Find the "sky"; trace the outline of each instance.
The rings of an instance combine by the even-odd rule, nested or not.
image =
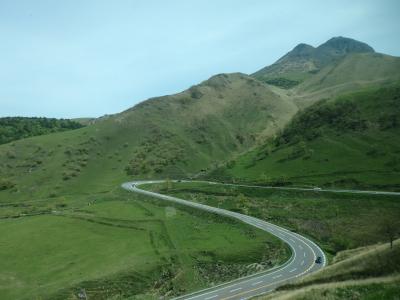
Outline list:
[[[85,0],[52,1],[36,0],[0,0],[0,116],[39,116],[63,118],[94,117],[120,112],[148,98],[180,92],[218,73],[235,72],[252,73],[265,66],[271,64],[301,42],[316,46],[335,36],[350,37],[367,43],[379,52],[400,57],[400,1],[378,0],[294,1],[242,0],[161,1]]]

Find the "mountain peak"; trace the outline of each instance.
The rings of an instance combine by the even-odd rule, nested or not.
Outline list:
[[[307,50],[306,51],[314,49],[314,47],[308,44],[302,43],[298,44],[295,48],[293,48],[292,52],[299,52],[303,51]]]
[[[293,56],[307,56],[311,54],[316,49],[312,46],[304,43],[300,43],[291,51],[288,54],[288,55]]]
[[[375,52],[374,49],[367,44],[353,39],[340,36],[338,37],[334,37],[330,39],[326,42],[317,47],[317,50],[334,50],[338,54],[344,55],[350,53],[358,53],[371,52]]]
[[[349,38],[338,36],[330,39],[316,48],[310,45],[302,43],[299,44],[289,52],[273,64],[262,69],[253,74],[253,76],[262,81],[273,84],[291,81],[292,82],[291,87],[299,83],[306,78],[316,73],[327,65],[334,63],[345,57],[346,55],[356,53],[375,53],[374,49],[365,43]]]

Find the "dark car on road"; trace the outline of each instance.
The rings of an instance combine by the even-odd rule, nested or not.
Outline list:
[[[320,256],[318,256],[315,261],[315,263],[320,264],[322,263],[322,257]]]

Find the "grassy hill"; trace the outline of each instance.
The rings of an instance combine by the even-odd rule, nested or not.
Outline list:
[[[220,74],[179,94],[151,99],[142,103],[124,112],[97,120],[94,124],[77,130],[21,140],[0,146],[0,174],[5,187],[14,186],[0,192],[0,201],[27,200],[31,198],[44,198],[56,195],[110,190],[132,177],[181,177],[196,174],[211,165],[232,155],[249,148],[259,139],[271,135],[284,125],[293,116],[297,109],[293,103],[270,91],[266,86],[254,79],[242,74]]]
[[[344,93],[353,92],[368,87],[373,87],[377,88],[390,85],[394,82],[400,82],[400,58],[377,53],[357,53],[348,55],[334,64],[331,64],[325,67],[316,74],[295,88],[294,94],[294,98],[297,104],[301,107],[305,107],[319,100],[334,97]]]
[[[345,187],[369,189],[388,189],[399,190],[400,186],[400,142],[399,138],[400,134],[400,87],[396,85],[391,87],[376,89],[371,89],[319,102],[299,112],[279,135],[253,150],[238,157],[210,174],[211,178],[251,181],[266,184],[338,187]]]

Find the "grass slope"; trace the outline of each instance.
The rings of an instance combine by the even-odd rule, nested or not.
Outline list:
[[[278,291],[259,299],[277,299],[281,300],[288,299],[339,299],[397,299],[400,291],[400,278],[398,274],[400,270],[400,242],[398,239],[391,250],[388,244],[381,244],[357,249],[356,253],[338,253],[338,261],[334,260],[333,263],[324,269],[308,276],[296,283],[282,287]],[[343,260],[341,256],[347,257]]]
[[[216,169],[209,177],[225,180],[240,180],[256,182],[263,184],[292,185],[381,189],[391,189],[398,190],[400,186],[400,138],[400,90],[399,85],[380,89],[373,89],[319,102],[299,113],[276,138],[228,163],[222,168]]]
[[[347,55],[337,62],[330,64],[295,88],[293,92],[295,95],[295,101],[299,106],[304,107],[309,105],[314,102],[322,99],[335,97],[343,93],[356,91],[368,87],[381,87],[400,80],[400,58],[378,53],[357,53]]]
[[[167,96],[148,100],[131,109],[116,115],[105,117],[90,126],[72,131],[26,139],[0,146],[0,174],[3,181],[4,190],[0,192],[0,201],[27,200],[74,193],[99,192],[109,190],[132,177],[180,177],[193,175],[222,160],[253,145],[257,139],[270,135],[287,123],[297,109],[292,102],[273,93],[264,85],[250,77],[240,74],[220,74],[177,95]]]

